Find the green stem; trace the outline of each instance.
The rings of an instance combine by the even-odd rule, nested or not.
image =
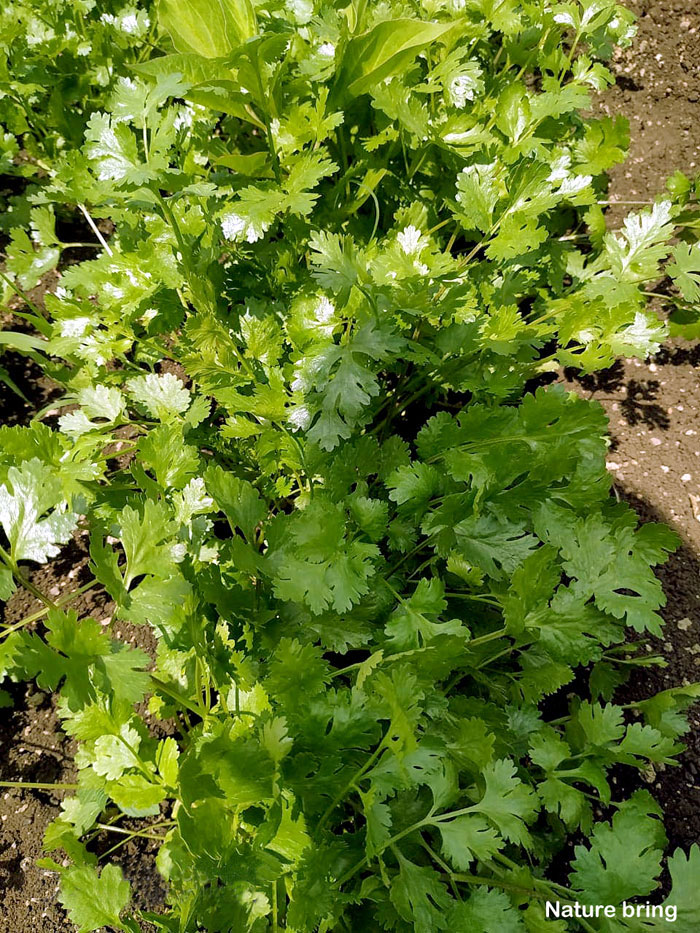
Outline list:
[[[89,225],[102,246],[110,257],[114,255],[112,250],[86,208],[84,204],[78,204],[78,207],[83,214]]]
[[[339,805],[362,778],[365,773],[370,769],[379,757],[386,747],[387,736],[386,733],[382,740],[368,760],[355,773],[350,780],[345,786],[336,796],[321,817],[317,826],[315,834],[316,838],[336,807]]]
[[[389,847],[395,844],[403,838],[412,833],[431,824],[431,816],[423,819],[411,825],[391,838],[381,846],[375,854],[378,856]],[[335,884],[340,887],[352,878],[368,861],[368,857],[365,856],[343,875]]]
[[[207,711],[199,704],[183,696],[178,692],[170,687],[154,675],[150,676],[151,681],[157,690],[165,694],[170,697],[182,706],[194,713],[204,720],[207,716]]]
[[[508,629],[504,626],[503,628],[496,630],[471,640],[466,643],[466,648],[475,647],[503,637],[508,634]],[[511,650],[510,647],[506,650]]]
[[[37,587],[29,580],[25,578],[18,565],[4,549],[0,546],[0,559],[12,573],[15,578],[22,586],[26,590],[42,602],[49,609],[56,609],[57,605]]]
[[[2,272],[0,272],[0,277],[24,302],[38,318],[46,318],[45,313],[39,309],[19,286],[6,275]]]
[[[451,873],[451,877],[456,881],[476,885],[485,885],[491,887],[496,887],[505,890],[526,894],[537,899],[544,900],[548,900],[547,895],[534,889],[492,877],[479,876],[468,873],[461,873]]]
[[[474,594],[455,592],[445,592],[445,598],[458,598],[473,601],[483,602],[488,605],[498,608],[501,608],[501,603],[495,599],[491,599],[488,595],[482,594]]]
[[[666,302],[674,304],[678,306],[685,307],[689,307],[689,302],[686,302],[674,296],[652,291],[648,291],[644,290],[643,294],[648,297],[654,298],[658,298]]]
[[[416,648],[407,650],[393,654],[387,655],[377,659],[376,666],[385,663],[390,663],[394,661],[404,659],[408,657],[428,651],[433,651],[435,646],[430,644]],[[371,655],[363,661],[352,664],[333,672],[330,676],[333,678],[346,674],[355,670],[359,670],[370,659]]]
[[[46,605],[43,608],[27,616],[18,622],[5,628],[0,633],[0,640],[15,631],[38,620],[52,608]],[[56,601],[55,608],[62,608],[71,602],[80,595],[99,584],[98,579],[93,579],[86,584]]]
[[[165,782],[160,777],[148,769],[145,763],[136,750],[120,732],[116,737],[119,739],[135,760],[137,767],[149,783],[162,784]]]
[[[96,822],[95,827],[101,830],[131,837],[142,837],[162,841],[164,837],[149,833],[151,829],[161,826],[170,825],[175,825],[175,821],[172,820],[168,821],[164,821],[154,824],[147,829],[139,830],[129,830],[122,827]]]
[[[277,183],[281,184],[281,173],[279,157],[275,145],[268,113],[271,102],[264,90],[261,77],[262,69],[258,54],[256,54],[255,66],[253,71],[256,78],[262,107],[263,107],[263,120],[265,125],[268,147],[273,159],[273,172]]]
[[[24,782],[24,781],[0,781],[0,787],[15,789],[59,790],[76,790],[81,786],[77,784],[61,783]]]

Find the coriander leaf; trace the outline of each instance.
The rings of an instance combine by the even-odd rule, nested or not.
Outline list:
[[[492,858],[502,847],[503,843],[498,834],[483,817],[475,815],[463,815],[449,821],[440,821],[438,825],[442,839],[442,852],[458,870],[468,871],[474,859],[486,861]]]
[[[221,466],[212,466],[207,469],[204,475],[207,490],[225,514],[233,530],[238,526],[248,541],[253,539],[255,528],[266,518],[268,510],[258,492],[249,482],[223,470]]]
[[[120,917],[130,900],[131,892],[129,882],[124,879],[120,868],[113,864],[107,864],[98,876],[96,869],[88,866],[68,868],[61,877],[59,900],[67,911],[70,920],[77,925],[79,933],[89,933],[104,926],[110,926],[118,930],[125,930]]]
[[[432,933],[450,928],[446,913],[451,901],[438,873],[431,868],[419,866],[407,859],[397,851],[400,873],[394,877],[391,884],[390,898],[400,917],[407,923],[411,924],[416,933]]]
[[[473,888],[468,900],[453,907],[451,919],[452,923],[451,928],[455,930],[478,930],[482,933],[523,933],[531,928],[523,923],[521,912],[512,905],[506,893],[495,888]]]
[[[143,405],[151,415],[163,421],[172,420],[173,417],[183,413],[189,408],[191,397],[190,392],[174,374],[168,372],[159,374],[150,373],[144,376],[134,377],[127,382],[129,393],[133,399]]]
[[[700,244],[679,243],[672,249],[673,262],[668,265],[668,272],[675,282],[684,298],[691,303],[700,301]]]
[[[478,804],[473,805],[472,810],[481,813],[494,823],[505,838],[525,846],[529,845],[530,837],[525,825],[534,815],[536,808],[536,800],[531,789],[517,777],[515,765],[510,760],[500,759],[486,765],[482,773],[485,784],[484,795]]]
[[[13,560],[31,560],[42,563],[58,555],[60,548],[56,545],[68,543],[77,524],[78,516],[69,510],[62,492],[62,485],[54,470],[36,458],[23,462],[19,468],[12,466],[7,473],[7,482],[0,485],[0,523],[4,529],[8,539]]]
[[[620,904],[623,900],[636,895],[647,896],[657,887],[661,866],[663,833],[658,820],[658,808],[654,805],[646,806],[640,797],[637,801],[633,799],[620,805],[610,824],[602,822],[595,824],[588,848],[582,845],[576,846],[570,879],[572,887],[579,893],[580,900],[585,903]]]

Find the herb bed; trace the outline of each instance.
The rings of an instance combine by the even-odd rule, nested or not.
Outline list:
[[[281,348],[273,326],[283,313],[279,307],[267,319],[265,309],[252,303],[243,314],[240,302],[276,251],[277,279],[265,283],[271,292],[297,274],[276,237],[277,224],[282,222],[292,250],[297,236],[304,240],[304,218],[310,216],[312,229],[325,203],[323,174],[331,171],[319,154],[305,164],[318,168],[321,200],[307,204],[291,175],[305,160],[292,148],[285,157],[290,161],[275,167],[284,128],[267,126],[267,141],[273,158],[253,186],[239,192],[224,211],[206,198],[220,197],[202,182],[172,192],[152,191],[155,221],[144,216],[147,231],[160,215],[173,237],[164,237],[163,272],[174,276],[148,297],[157,306],[155,315],[140,323],[135,353],[118,348],[119,367],[99,371],[108,389],[97,399],[89,394],[96,354],[57,344],[52,355],[67,354],[68,371],[50,371],[75,392],[82,409],[63,409],[61,432],[83,445],[89,461],[124,419],[140,426],[137,459],[116,466],[109,482],[95,486],[77,476],[81,496],[88,498],[93,534],[92,569],[116,601],[116,618],[140,624],[147,618],[159,635],[157,679],[145,683],[147,657],[104,646],[88,621],[54,613],[49,619],[49,645],[24,637],[13,638],[8,671],[13,679],[38,673],[40,686],[63,681],[63,716],[70,722],[84,709],[86,689],[89,695],[98,677],[97,697],[87,696],[91,719],[119,710],[119,691],[137,690],[155,695],[149,713],[163,715],[178,727],[171,736],[145,730],[128,715],[146,757],[118,765],[110,736],[118,738],[122,726],[104,724],[90,738],[83,734],[80,800],[50,830],[48,844],[70,853],[74,867],[52,864],[63,876],[63,901],[86,930],[97,922],[94,907],[86,903],[85,890],[103,896],[109,914],[99,918],[115,928],[136,929],[138,921],[124,900],[126,891],[116,868],[95,873],[93,854],[77,838],[90,830],[86,817],[99,822],[105,790],[112,800],[107,815],[126,820],[155,797],[152,784],[171,788],[158,805],[150,803],[148,820],[160,821],[153,808],[178,799],[177,825],[164,824],[168,837],[159,862],[173,884],[175,916],[185,916],[189,896],[195,897],[197,920],[204,930],[244,923],[250,929],[266,929],[269,923],[310,930],[318,924],[352,930],[380,921],[397,929],[486,928],[495,909],[509,928],[539,929],[543,893],[557,891],[541,879],[543,867],[566,836],[566,828],[591,840],[575,853],[573,890],[617,897],[621,889],[609,889],[612,875],[595,861],[604,850],[612,811],[596,809],[597,829],[591,832],[593,814],[580,787],[593,777],[593,770],[562,780],[542,756],[562,748],[561,724],[533,726],[536,704],[568,682],[555,651],[543,635],[543,609],[552,626],[565,624],[555,606],[587,592],[583,567],[565,553],[564,537],[583,535],[586,521],[592,531],[599,508],[598,534],[627,541],[623,512],[605,504],[604,424],[593,409],[554,390],[526,398],[516,407],[521,384],[547,366],[571,362],[595,369],[622,349],[643,351],[664,332],[649,318],[643,323],[642,303],[614,306],[618,317],[606,320],[607,331],[572,342],[566,304],[548,310],[550,282],[535,300],[536,289],[525,287],[520,336],[494,300],[489,277],[498,267],[520,275],[552,260],[534,225],[509,230],[508,190],[502,186],[486,222],[477,198],[491,187],[485,162],[466,158],[468,189],[455,213],[462,226],[444,236],[423,187],[411,207],[401,206],[407,191],[391,187],[403,160],[405,172],[430,176],[432,154],[411,166],[408,155],[417,113],[394,112],[375,76],[342,72],[339,83],[364,95],[370,90],[374,108],[389,118],[387,140],[391,147],[391,120],[398,123],[400,145],[389,160],[390,172],[371,181],[399,213],[383,220],[379,200],[351,195],[352,185],[345,186],[353,217],[341,228],[360,241],[381,233],[377,254],[360,259],[347,239],[342,249],[332,234],[312,239],[317,252],[313,279],[299,278],[294,315],[287,322]],[[596,661],[592,691],[603,706],[575,702],[567,714],[570,760],[592,758],[603,769],[621,760],[641,769],[648,761],[666,761],[681,720],[660,719],[654,702],[637,704],[648,725],[620,727],[619,712],[610,702],[617,666],[590,653],[592,643],[579,641],[577,663]],[[674,214],[691,240],[693,193],[677,176],[672,185],[670,202],[657,204],[629,228],[617,287],[627,287],[625,302],[663,258],[665,226]],[[603,588],[591,590],[578,607],[598,631],[633,612],[636,627],[656,627],[654,609],[662,602],[643,561],[660,561],[673,541],[660,528],[643,532],[634,585],[643,590],[641,617],[627,596]],[[154,554],[138,562],[138,548],[128,544],[128,525],[140,527],[142,535],[165,520],[165,511],[196,491],[192,474],[205,476],[200,500],[211,499],[202,515],[220,513],[197,524],[205,530],[201,540],[194,537],[194,512],[175,538],[153,540]],[[508,45],[501,109],[485,121],[506,136],[519,132],[528,107],[513,80],[512,64],[524,74],[534,53]],[[328,737],[355,722],[354,743],[340,745],[337,777],[321,768],[305,790],[299,767],[314,767],[314,717],[321,715],[329,702]],[[128,217],[144,192],[127,172],[109,189],[110,213],[125,225],[112,241],[118,257],[131,255],[143,232]],[[646,794],[616,810],[615,829],[629,842],[662,844],[656,811]],[[464,110],[460,96],[476,89],[477,113],[481,87],[478,65],[447,72],[428,57],[428,66],[442,83],[426,93]],[[246,805],[246,822],[225,842],[223,867],[211,869],[211,849],[222,842],[211,835],[199,851],[195,838],[221,820],[223,813]],[[567,560],[555,597],[543,595],[544,603],[519,622],[530,584]],[[179,579],[197,587],[198,624],[172,617]],[[327,151],[342,161],[361,160],[356,138],[330,133]],[[692,268],[678,247],[670,269],[692,309]],[[502,152],[501,181],[511,172],[515,190],[527,182],[521,151]],[[594,241],[601,231],[584,186],[575,192],[570,210],[586,215]],[[185,308],[188,332],[164,293],[176,285],[169,251],[181,262],[180,304]],[[222,259],[245,278],[223,278],[211,262],[222,246],[210,236],[217,229],[230,240]],[[482,299],[493,303],[475,331],[468,281],[478,281]],[[206,873],[194,896],[172,872],[194,858],[192,869]],[[79,304],[82,277],[88,275],[88,290],[96,281],[90,262],[67,272],[63,280],[75,289]],[[39,252],[53,249],[47,211],[34,215]],[[533,209],[538,223],[554,224],[559,210],[550,194]],[[622,888],[643,895],[656,876],[653,864],[646,875],[631,874]],[[183,233],[186,214],[176,215],[181,190],[190,210],[215,210],[207,227],[194,214]],[[234,155],[229,166],[239,173],[261,171],[259,149],[254,169],[248,151]],[[504,462],[520,458],[521,443],[531,458],[521,473],[498,477]],[[85,639],[92,639],[87,685],[69,662],[85,657]],[[111,289],[136,285],[101,259]],[[110,176],[116,170],[97,138],[90,154]],[[152,123],[142,134],[144,151],[157,157],[157,130]],[[109,424],[85,427],[106,405],[121,411]],[[268,705],[249,707],[249,693],[260,676]],[[429,44],[439,60],[451,46],[431,27]],[[542,33],[532,45],[546,58],[545,71],[557,60]],[[109,666],[121,659],[131,673],[122,684],[110,679]],[[510,726],[487,699],[490,690],[509,704]],[[99,305],[109,327],[121,328],[111,316],[109,290],[103,289]],[[282,184],[285,201],[265,207],[262,193]],[[694,696],[687,686],[674,692],[666,700],[679,708]],[[367,745],[367,712],[386,725]],[[168,356],[188,374],[186,388],[162,362]],[[415,422],[443,409],[415,444]],[[542,865],[532,874],[520,863],[522,846]],[[649,225],[655,232],[635,248],[634,224]],[[225,580],[205,548],[216,549],[229,567]],[[165,17],[177,47],[182,42],[181,20]],[[474,341],[472,356],[462,361],[455,338]],[[544,849],[541,820],[555,833],[555,850]],[[262,515],[264,499],[281,501],[277,518]],[[449,278],[470,266],[466,291]],[[461,399],[467,402],[465,421],[458,427],[453,416]],[[14,275],[31,275],[15,249]],[[52,300],[55,321],[77,320],[75,312],[65,315]],[[506,36],[520,28],[504,19],[494,23]],[[423,240],[428,225],[441,240],[439,249]],[[529,751],[518,743],[522,727],[533,734]],[[447,309],[443,318],[430,319],[435,298]],[[237,860],[259,865],[241,880]],[[549,469],[555,485],[548,490],[537,485]],[[148,335],[151,321],[161,318],[167,329]],[[57,197],[69,200],[65,174],[52,184],[64,185]],[[343,895],[363,876],[363,887],[347,900]],[[415,308],[427,275],[426,307]],[[625,271],[636,248],[640,264],[631,273]],[[269,884],[253,904],[249,898],[256,885]],[[334,902],[307,903],[321,891]],[[375,386],[393,387],[394,396],[385,399]],[[287,219],[273,218],[281,205],[291,212]],[[96,132],[106,131],[106,119],[94,118]],[[117,402],[115,392],[126,386],[126,404]],[[30,461],[21,450],[13,455],[20,466]],[[279,47],[272,40],[266,52],[275,60]],[[617,247],[611,239],[602,251],[612,257]],[[180,86],[168,85],[168,94],[190,93]],[[249,21],[236,21],[235,29],[253,29]],[[150,593],[171,613],[166,620]],[[470,756],[479,747],[485,757],[477,763]],[[249,775],[240,773],[240,761],[250,762]],[[481,239],[464,224],[481,225]],[[431,702],[420,706],[429,682]],[[264,882],[270,870],[284,880]],[[227,335],[222,323],[243,328]],[[529,777],[533,761],[544,773]],[[276,366],[288,387],[281,393]],[[317,368],[330,360],[330,376]],[[597,638],[584,628],[575,637]],[[534,519],[516,518],[523,507]],[[504,144],[497,134],[486,147]],[[380,526],[391,518],[387,539]],[[185,40],[200,43],[196,29]],[[469,847],[469,833],[483,834]],[[390,272],[407,281],[395,286]],[[104,774],[109,783],[95,781],[93,774]],[[167,919],[149,918],[164,929]],[[128,143],[122,128],[117,131],[125,147]],[[573,119],[574,132],[587,132]],[[92,189],[90,201],[105,195]],[[216,404],[196,403],[204,395]],[[562,441],[557,448],[556,433],[562,427]],[[253,713],[256,724],[242,728]],[[322,742],[329,756],[333,741]],[[187,652],[195,665],[187,672]],[[410,67],[402,81],[414,79]]]

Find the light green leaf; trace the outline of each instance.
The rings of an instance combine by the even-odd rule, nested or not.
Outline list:
[[[420,51],[448,33],[454,27],[454,23],[433,23],[407,19],[398,19],[380,22],[366,34],[351,39],[344,52],[342,63],[336,77],[334,94],[353,97],[366,93],[373,87],[392,75],[398,74],[413,61]]]
[[[19,469],[13,466],[7,472],[7,483],[0,485],[0,522],[9,540],[12,558],[16,561],[29,560],[44,563],[51,557],[57,556],[60,550],[57,545],[67,543],[76,527],[78,516],[68,510],[56,472],[38,459],[34,458],[23,463]]]
[[[119,917],[129,902],[131,894],[129,882],[123,879],[121,870],[117,865],[109,864],[104,867],[99,877],[96,869],[88,866],[70,868],[63,875],[61,880],[59,900],[68,912],[69,919],[77,925],[79,933],[89,933],[107,925],[118,930],[125,930]]]
[[[489,860],[502,848],[503,842],[496,831],[489,825],[484,817],[467,814],[446,822],[440,821],[438,825],[442,838],[442,851],[458,870],[468,871],[474,859]]]
[[[132,398],[143,405],[155,417],[161,420],[171,420],[173,416],[184,413],[189,407],[191,399],[190,392],[173,373],[150,374],[131,378],[127,384],[129,393]]]
[[[254,9],[249,0],[159,0],[158,7],[159,20],[164,29],[169,33],[178,52],[185,53],[195,53],[207,59],[226,57],[239,46],[254,35],[257,27]]]

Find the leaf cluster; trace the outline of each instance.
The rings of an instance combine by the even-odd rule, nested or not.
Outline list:
[[[664,595],[654,571],[677,545],[674,534],[610,498],[605,413],[549,379],[563,364],[594,372],[623,355],[648,356],[666,336],[666,326],[648,307],[658,280],[691,320],[700,310],[698,185],[677,173],[659,198],[608,231],[605,216],[606,171],[625,157],[627,122],[586,117],[593,96],[613,81],[605,62],[634,36],[633,16],[613,0],[577,0],[552,6],[529,0],[434,0],[338,5],[324,0],[162,0],[157,6],[9,0],[0,76],[3,170],[32,178],[12,208],[3,282],[22,299],[36,338],[14,333],[2,342],[33,355],[62,390],[57,419],[0,428],[0,596],[27,586],[44,608],[0,632],[0,672],[56,692],[64,730],[77,741],[78,788],[46,833],[46,866],[61,873],[61,901],[79,930],[139,930],[143,921],[167,933],[367,930],[535,933],[564,926],[545,922],[544,901],[616,903],[653,894],[667,865],[683,929],[695,929],[697,849],[665,859],[661,810],[645,790],[619,800],[611,770],[674,766],[698,685],[675,687],[632,705],[615,703],[615,690],[635,668],[650,665],[646,636],[661,633]],[[117,865],[98,865],[94,842],[100,831],[158,840],[157,865],[170,890],[165,913],[140,912]],[[71,609],[75,592],[51,599],[28,576],[77,534],[90,544],[90,585],[104,589],[115,609],[106,626]],[[95,249],[80,262],[66,262],[63,217],[79,223]],[[36,307],[25,292],[56,267],[61,283]],[[113,634],[117,621],[137,628],[149,652],[126,645]],[[619,917],[605,931],[642,930]]]

